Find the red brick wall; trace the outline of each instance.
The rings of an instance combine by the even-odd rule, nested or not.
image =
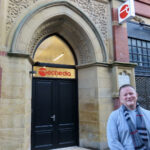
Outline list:
[[[115,23],[118,23],[118,12],[116,11],[119,11],[115,8],[113,8],[112,11],[112,20],[114,24],[113,27],[113,35],[114,51],[114,59],[115,61],[124,62],[129,62],[129,58],[128,45],[128,39],[127,32],[126,28],[117,24],[115,26]]]
[[[121,105],[119,98],[115,98],[114,101],[114,110],[118,109]]]
[[[150,0],[148,0],[149,2],[148,2],[149,4],[146,4],[146,3],[142,3],[142,2],[140,2],[140,0],[139,1],[135,1],[135,11],[137,15],[139,15],[147,18],[150,18]],[[141,0],[142,1],[142,0]],[[144,0],[143,1],[144,1]]]
[[[0,56],[6,56],[7,52],[3,51],[0,51]]]
[[[112,11],[112,21],[117,21],[118,23],[118,9],[117,8],[113,8]]]
[[[128,40],[127,31],[125,27],[119,26],[113,26],[113,30],[114,34],[113,33],[114,41],[114,47],[115,51],[114,56],[115,54],[114,58],[115,56],[115,61],[124,62],[129,62],[129,57],[128,44]]]
[[[150,0],[134,0],[140,2],[147,4],[150,4]]]

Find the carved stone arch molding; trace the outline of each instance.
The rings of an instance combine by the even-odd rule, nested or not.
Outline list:
[[[107,62],[107,58],[106,49],[103,41],[100,34],[94,25],[84,13],[74,5],[74,3],[63,0],[53,1],[45,3],[42,3],[37,7],[31,10],[22,20],[18,25],[11,33],[7,44],[10,50],[10,53],[13,53],[29,55],[32,57],[38,43],[44,38],[49,35],[57,33],[65,39],[70,44],[74,51],[78,61],[78,65],[82,64],[100,62]]]

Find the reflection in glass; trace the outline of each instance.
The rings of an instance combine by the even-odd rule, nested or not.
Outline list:
[[[134,39],[132,39],[132,45],[135,46],[136,46],[136,40]]]
[[[34,61],[37,62],[48,63],[57,64],[74,65],[75,65],[75,61],[72,53],[69,47],[63,40],[56,36],[52,36],[46,39],[40,44],[35,53],[34,57]]]

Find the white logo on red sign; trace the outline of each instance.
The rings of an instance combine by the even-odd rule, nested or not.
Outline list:
[[[120,18],[124,19],[125,18],[128,16],[130,10],[129,5],[126,4],[122,6],[120,10]]]

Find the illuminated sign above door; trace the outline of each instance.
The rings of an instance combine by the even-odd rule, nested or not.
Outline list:
[[[63,78],[67,79],[65,78],[71,79],[75,79],[75,69],[62,68],[46,67],[34,66],[34,69],[33,69],[36,73],[32,75],[35,77],[40,77],[55,78]]]
[[[118,15],[119,23],[123,23],[125,21],[129,20],[135,16],[135,11],[134,0],[127,0],[126,2],[121,5],[118,9]]]

